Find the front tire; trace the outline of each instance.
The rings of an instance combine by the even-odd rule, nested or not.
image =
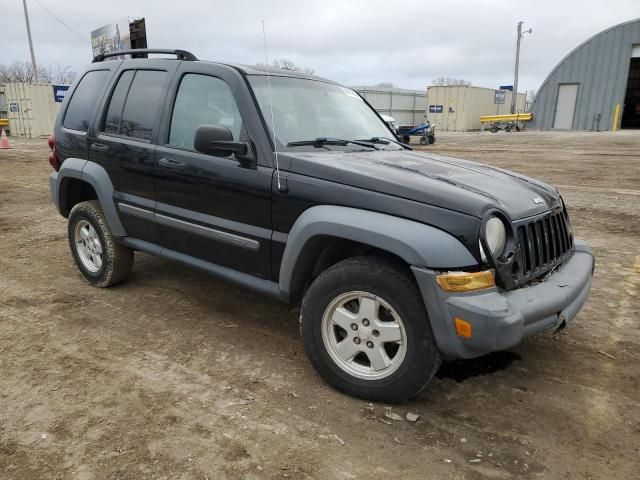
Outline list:
[[[300,319],[302,335],[306,352],[313,366],[328,383],[345,393],[372,401],[395,402],[403,401],[416,395],[428,384],[441,364],[442,357],[436,345],[423,301],[414,279],[407,268],[381,257],[355,257],[341,262],[326,270],[314,280],[303,299]]]
[[[109,228],[101,208],[97,200],[77,203],[70,212],[68,226],[68,235],[70,248],[77,268],[82,275],[90,284],[100,287],[108,287],[124,280],[132,269],[134,257],[133,250],[116,242]]]

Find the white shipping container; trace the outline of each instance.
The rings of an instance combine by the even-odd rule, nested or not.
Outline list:
[[[45,84],[5,83],[4,88],[4,95],[7,114],[10,124],[10,131],[12,136],[27,138],[47,138],[53,131],[53,126],[57,115],[60,109],[61,103],[55,103],[53,85]]]
[[[508,114],[510,111],[512,92],[506,91],[503,105],[494,103],[495,95],[495,89],[470,86],[428,86],[427,91],[427,98],[426,111],[430,122],[436,124],[437,130],[446,131],[469,131],[481,129],[480,116],[487,115]],[[525,94],[519,93],[517,97],[517,103],[516,108],[517,112],[525,112]]]

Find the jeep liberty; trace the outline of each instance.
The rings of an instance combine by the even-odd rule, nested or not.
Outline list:
[[[127,51],[135,57],[167,53],[171,58],[106,59],[124,52],[99,55],[69,90],[50,138],[51,193],[60,213],[68,219],[69,246],[80,274],[93,286],[108,287],[124,280],[131,271],[136,250],[183,263],[289,303],[300,303],[300,328],[306,354],[321,376],[338,390],[373,401],[401,401],[415,395],[428,384],[444,359],[467,359],[515,346],[524,338],[545,330],[562,328],[576,316],[589,294],[595,262],[588,244],[574,238],[566,207],[556,188],[524,176],[482,164],[416,151],[399,141],[378,113],[354,91],[328,80],[293,71],[200,61],[186,50],[148,50]]]

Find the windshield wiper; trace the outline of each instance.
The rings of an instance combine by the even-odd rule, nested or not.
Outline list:
[[[353,144],[377,150],[379,150],[373,143],[368,141],[339,139],[335,138],[319,137],[313,140],[308,140],[289,142],[286,147],[309,146],[313,146],[317,148],[321,148],[326,145],[330,145],[345,146],[349,144]]]
[[[386,145],[390,143],[393,143],[398,145],[404,148],[409,150],[413,150],[412,147],[411,147],[396,140],[388,137],[373,137],[369,139],[358,140],[358,141],[367,142],[374,144],[382,144]]]

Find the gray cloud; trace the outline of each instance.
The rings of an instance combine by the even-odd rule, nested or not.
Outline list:
[[[535,89],[560,59],[590,36],[608,27],[640,16],[639,0],[591,1],[570,0],[562,1],[447,0],[419,3],[372,0],[366,1],[250,1],[216,2],[201,0],[186,0],[166,4],[149,0],[111,0],[107,2],[94,0],[38,0],[88,39],[91,30],[125,16],[146,17],[149,45],[156,47],[189,49],[201,58],[242,63],[256,63],[264,60],[261,20],[265,20],[271,58],[289,57],[298,64],[311,66],[319,75],[348,84],[371,84],[386,80],[406,88],[422,89],[437,76],[463,77],[477,85],[491,87],[512,82],[515,30],[517,20],[524,20],[535,31],[524,38],[521,57],[521,89]],[[91,46],[55,20],[34,1],[29,0],[32,29],[38,62],[42,64],[63,64],[81,70],[91,57]],[[29,56],[21,2],[17,0],[4,0],[0,7],[3,35],[0,62],[25,61]]]

